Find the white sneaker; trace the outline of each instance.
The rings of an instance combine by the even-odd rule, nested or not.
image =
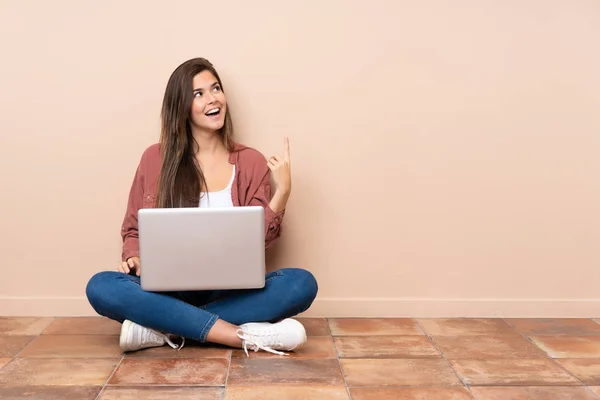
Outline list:
[[[122,325],[120,337],[120,347],[125,352],[138,350],[151,347],[159,347],[168,343],[172,348],[181,350],[186,339],[182,338],[182,344],[179,346],[172,342],[167,335],[161,333],[145,327],[128,320],[125,320]]]
[[[285,355],[289,355],[276,350],[282,350],[291,351],[299,348],[305,344],[307,340],[305,329],[301,323],[293,319],[286,319],[276,323],[249,323],[241,325],[236,335],[243,340],[243,348],[248,356],[248,349],[256,351],[263,350],[274,354]]]

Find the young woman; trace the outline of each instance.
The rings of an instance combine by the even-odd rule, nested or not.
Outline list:
[[[291,192],[290,158],[289,141],[285,137],[283,154],[266,158],[255,149],[236,143],[233,137],[233,126],[221,80],[213,65],[204,58],[187,60],[175,70],[168,81],[162,105],[162,131],[159,143],[151,146],[143,153],[134,178],[121,231],[123,242],[122,261],[117,270],[97,273],[88,282],[86,292],[88,300],[97,313],[122,323],[120,345],[124,352],[168,344],[174,348],[181,348],[186,338],[257,351],[263,350],[279,354],[299,348],[306,342],[306,334],[303,326],[291,317],[308,309],[317,295],[318,286],[314,276],[306,270],[290,268],[277,270],[266,275],[266,283],[264,289],[171,292],[167,293],[146,292],[140,288],[140,276],[143,270],[138,251],[137,211],[141,208],[262,206],[265,211],[265,250],[279,237],[286,204]],[[182,338],[180,346],[172,342],[173,336]]]

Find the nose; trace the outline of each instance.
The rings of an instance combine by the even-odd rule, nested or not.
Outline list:
[[[208,104],[211,104],[215,102],[215,96],[209,91],[206,95],[206,100]]]

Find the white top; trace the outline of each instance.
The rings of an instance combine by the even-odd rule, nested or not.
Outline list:
[[[233,207],[232,197],[231,190],[232,184],[234,180],[235,174],[235,164],[233,168],[232,176],[228,185],[225,189],[217,192],[205,192],[201,193],[201,195],[199,207],[204,208],[231,207]]]

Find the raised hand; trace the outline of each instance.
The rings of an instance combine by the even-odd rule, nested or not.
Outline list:
[[[271,157],[268,161],[268,166],[271,171],[275,188],[275,193],[285,197],[289,196],[291,189],[291,177],[290,154],[290,146],[289,139],[286,135],[284,139],[284,148],[283,155],[277,154]]]

